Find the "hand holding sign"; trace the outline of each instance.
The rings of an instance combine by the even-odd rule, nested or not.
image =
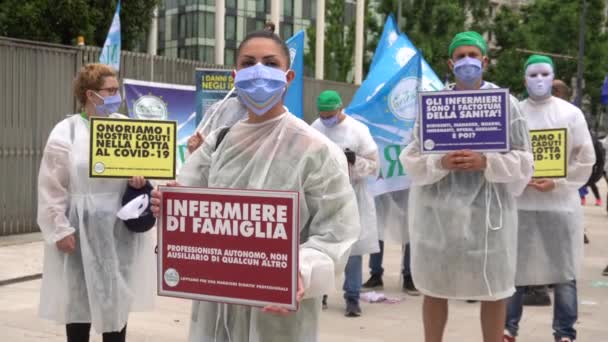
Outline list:
[[[291,311],[283,307],[271,305],[270,305],[263,308],[262,311],[266,313],[276,314],[277,315],[286,316],[290,315],[293,311]],[[302,274],[298,274],[298,290],[296,294],[296,300],[298,304],[300,303],[305,293],[303,285],[303,281],[301,275]]]
[[[135,189],[139,189],[143,188],[146,184],[146,180],[145,177],[141,176],[133,176],[128,182],[129,186]]]
[[[528,185],[538,191],[543,192],[548,192],[554,190],[556,185],[554,181],[550,179],[533,179]]]
[[[197,132],[190,137],[187,142],[187,148],[189,153],[193,153],[196,149],[202,145],[204,141],[204,138],[201,133],[197,131]]]
[[[486,157],[482,154],[478,152],[467,150],[461,150],[447,153],[442,159],[441,162],[442,166],[446,169],[454,171],[483,171],[486,167]]]
[[[158,190],[153,190],[151,193],[151,197],[150,201],[151,205],[151,210],[155,218],[159,218],[161,210],[162,196],[162,192]],[[176,187],[180,185],[176,182],[169,182],[165,185],[170,186],[174,186]]]

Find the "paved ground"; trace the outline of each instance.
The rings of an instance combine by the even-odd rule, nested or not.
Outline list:
[[[369,342],[392,341],[423,341],[421,317],[421,298],[407,296],[399,291],[399,279],[400,247],[395,245],[387,245],[385,291],[388,297],[405,299],[397,304],[363,304],[363,316],[359,318],[344,318],[340,291],[330,295],[330,308],[322,315],[321,342],[338,341]],[[579,281],[579,321],[576,327],[579,332],[579,342],[608,342],[608,277],[602,277],[601,272],[608,262],[608,216],[602,208],[587,206],[586,211],[586,227],[592,244],[586,245],[583,276]],[[0,340],[8,342],[65,341],[63,327],[37,318],[36,314],[40,284],[40,280],[31,280],[0,286]],[[183,300],[159,297],[155,312],[133,314],[129,322],[129,342],[170,342],[185,341],[187,336],[190,302]],[[7,280],[41,273],[42,243],[38,234],[0,239],[0,283]],[[455,301],[450,303],[450,314],[445,341],[482,341],[478,321],[478,305]],[[522,324],[520,342],[552,341],[551,326],[552,308],[534,308],[526,307]],[[96,335],[90,341],[100,342],[101,338]]]

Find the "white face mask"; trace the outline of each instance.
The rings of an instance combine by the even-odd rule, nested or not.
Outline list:
[[[529,65],[525,73],[526,85],[528,93],[533,100],[541,100],[551,97],[552,85],[554,77],[553,67],[549,64],[543,63]]]

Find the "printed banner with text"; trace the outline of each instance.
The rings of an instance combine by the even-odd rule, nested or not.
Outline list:
[[[202,120],[207,110],[215,103],[222,100],[230,91],[234,85],[234,80],[231,70],[223,69],[201,69],[203,68],[195,70],[196,94],[196,120],[195,124],[198,125]],[[236,91],[232,96],[236,97]]]
[[[194,106],[195,90],[194,86],[190,86],[124,79],[124,90],[129,116],[135,119],[150,120],[172,120],[177,121],[177,138],[176,149],[177,167],[179,169],[185,160],[187,149],[187,139],[193,134],[196,127]]]
[[[419,93],[420,119],[420,139],[422,153],[444,153],[459,150],[471,150],[483,152],[502,152],[509,151],[509,93],[507,89],[493,89],[489,90],[425,92]]]
[[[143,176],[150,179],[174,179],[176,168],[175,148],[176,122],[172,121],[139,120],[101,118],[91,117],[90,122],[90,158],[89,173],[90,177],[119,178],[129,178],[133,176]]]
[[[561,129],[531,130],[530,133],[531,142],[534,158],[534,178],[562,178],[567,176],[567,129]]]
[[[162,194],[162,212],[159,220],[158,239],[158,295],[234,304],[263,307],[269,305],[276,305],[292,310],[297,310],[299,227],[299,198],[297,192],[288,192],[253,190],[214,189],[179,187],[159,187]]]

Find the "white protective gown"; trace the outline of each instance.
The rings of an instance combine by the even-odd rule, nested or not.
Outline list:
[[[189,341],[194,342],[313,342],[317,340],[322,295],[334,289],[335,276],[342,271],[350,250],[359,235],[360,227],[355,194],[349,182],[346,159],[342,151],[324,136],[293,115],[286,113],[276,118],[256,125],[241,120],[233,126],[215,152],[217,131],[211,134],[201,147],[195,151],[185,164],[178,178],[180,185],[204,187],[280,190],[298,191],[300,195],[300,239],[299,264],[305,290],[305,298],[301,301],[299,310],[286,317],[263,313],[260,309],[234,305],[194,301]]]
[[[595,162],[595,154],[590,134],[583,114],[576,106],[556,97],[552,97],[538,102],[529,98],[521,103],[521,108],[531,130],[564,128],[568,129],[567,138],[567,177],[555,180],[556,188],[549,192],[540,192],[528,186],[517,200],[517,206],[519,210],[518,260],[516,276],[516,285],[542,285],[560,283],[576,279],[579,275],[583,252],[583,214],[578,191],[588,180]]]
[[[215,130],[222,127],[230,127],[236,123],[236,122],[247,118],[248,114],[246,107],[245,108],[237,97],[232,97],[223,102],[221,100],[213,104],[205,113],[196,130],[205,137]]]
[[[377,221],[378,233],[379,240],[388,241],[392,241],[401,244],[405,244],[409,242],[408,215],[409,189],[405,189],[379,195],[375,197],[375,201]]]
[[[351,255],[361,255],[379,252],[378,235],[376,217],[376,211],[374,199],[367,187],[368,177],[377,175],[379,166],[378,155],[378,148],[371,135],[367,126],[348,116],[346,116],[344,120],[333,127],[329,128],[323,125],[319,119],[315,120],[311,126],[319,131],[339,146],[342,151],[349,149],[356,154],[355,164],[349,167],[350,180],[356,195],[359,213],[361,228],[359,239],[352,248]]]
[[[75,323],[91,323],[97,333],[120,331],[127,322],[129,312],[152,309],[155,292],[155,277],[154,230],[143,233],[132,233],[116,215],[121,206],[122,196],[127,186],[127,180],[117,179],[89,178],[89,122],[77,114],[65,119],[56,125],[49,136],[42,158],[38,181],[38,212],[37,221],[45,240],[43,275],[41,288],[39,314],[43,318],[53,320],[60,324]],[[63,253],[56,246],[56,242],[71,234],[76,234],[76,250],[70,254]]]
[[[532,176],[533,164],[527,125],[519,109],[517,100],[510,96],[510,137],[511,151],[507,153],[486,153],[487,167],[484,171],[470,172],[445,170],[441,165],[442,154],[421,155],[418,127],[414,128],[414,141],[401,153],[400,160],[412,179],[409,206],[412,274],[417,287],[423,294],[434,297],[456,299],[497,300],[509,297],[514,293],[517,233],[517,212],[515,197],[521,193]],[[485,82],[481,89],[498,88],[493,84]]]

